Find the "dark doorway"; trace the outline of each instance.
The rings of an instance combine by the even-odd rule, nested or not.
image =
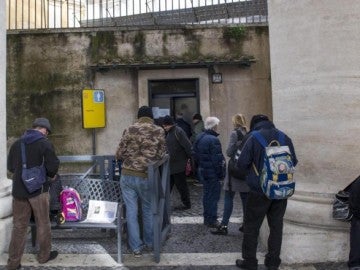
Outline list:
[[[182,113],[184,119],[190,124],[192,124],[192,115],[195,113],[199,113],[199,79],[178,79],[176,80],[149,80],[148,84],[149,86],[149,104],[153,109],[154,113],[154,117],[157,121],[166,115],[170,115],[175,118],[176,113]]]

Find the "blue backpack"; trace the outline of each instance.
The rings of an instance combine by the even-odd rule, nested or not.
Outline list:
[[[278,141],[274,140],[268,144],[264,137],[257,131],[252,132],[252,133],[256,140],[261,144],[265,151],[263,163],[263,167],[260,174],[253,163],[253,167],[256,174],[260,179],[260,185],[265,195],[270,199],[285,199],[293,195],[295,190],[295,181],[293,176],[295,169],[293,165],[291,152],[288,146],[284,145],[285,141],[285,134],[279,131],[278,132],[279,136]]]

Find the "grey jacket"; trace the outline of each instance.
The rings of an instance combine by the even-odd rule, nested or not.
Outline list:
[[[247,184],[245,179],[239,179],[229,176],[228,171],[228,169],[224,181],[224,190],[230,190],[230,181],[231,183],[231,190],[237,192],[249,192],[250,190]],[[240,145],[241,141],[238,142],[238,138],[236,129],[235,129],[231,132],[226,154],[229,158],[230,157],[236,152],[238,146]],[[247,131],[243,128],[239,128],[243,135],[245,135]]]

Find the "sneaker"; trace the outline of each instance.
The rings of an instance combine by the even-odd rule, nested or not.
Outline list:
[[[137,251],[133,251],[133,254],[135,258],[140,258],[142,256],[142,252],[139,250],[135,250]]]
[[[228,233],[228,231],[227,226],[223,225],[220,225],[215,231],[211,231],[212,234],[217,235],[227,235]]]

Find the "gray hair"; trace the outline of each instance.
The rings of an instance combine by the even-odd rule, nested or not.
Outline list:
[[[216,117],[207,117],[204,124],[205,129],[212,129],[220,123],[220,120]]]

